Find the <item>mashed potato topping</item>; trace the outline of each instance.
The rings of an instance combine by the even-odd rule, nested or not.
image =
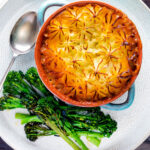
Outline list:
[[[97,4],[86,4],[82,6],[75,6],[69,7],[60,13],[51,20],[44,34],[43,43],[41,49],[41,62],[45,72],[47,75],[52,85],[64,95],[74,100],[79,101],[98,101],[113,97],[120,93],[129,83],[132,77],[138,73],[140,67],[139,62],[139,52],[141,49],[140,43],[141,43],[136,27],[128,17],[120,11],[105,6],[101,6]]]

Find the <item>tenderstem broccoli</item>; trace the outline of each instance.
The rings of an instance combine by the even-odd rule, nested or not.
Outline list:
[[[100,146],[101,140],[96,137],[87,136],[86,139],[90,142],[97,146],[98,148],[99,144]]]
[[[19,71],[20,72],[14,71],[10,71],[12,72],[9,72],[4,83],[3,89],[3,93],[6,97],[8,95],[21,98],[24,97],[24,98],[33,99],[31,100],[39,98],[39,94],[35,92],[33,88],[24,80],[24,76],[23,72]]]
[[[16,113],[15,116],[16,119],[20,119],[21,120],[21,124],[26,124],[32,122],[42,123],[42,119],[41,121],[38,117],[39,116],[26,114],[20,113]]]
[[[24,128],[25,128],[26,137],[31,141],[35,141],[36,140],[40,137],[45,136],[49,136],[53,135],[58,136],[58,135],[55,131],[48,127],[44,124],[39,122],[30,122],[26,124]],[[80,136],[84,136],[87,137],[88,141],[89,141],[95,145],[98,146],[100,143],[100,138],[104,137],[102,136],[98,133],[97,132],[81,131],[76,131],[76,132],[80,138]]]
[[[44,124],[44,122],[42,122],[42,121],[38,116],[34,115],[20,113],[16,113],[16,119],[20,119],[22,124],[26,124],[30,123],[29,124],[33,122],[38,123],[36,124],[40,123],[38,124],[42,123]],[[92,131],[84,130],[80,128],[75,128],[73,125],[73,127],[75,131],[80,136],[89,136],[93,137],[102,138],[105,136],[99,133],[101,132]],[[68,122],[66,119],[65,122]]]
[[[38,139],[39,137],[44,136],[57,135],[57,133],[53,130],[49,128],[45,125],[43,123],[35,122],[30,122],[26,124],[24,128],[25,130],[26,136],[30,141],[34,141]]]
[[[67,134],[75,140],[83,150],[88,150],[88,149],[78,136],[74,131],[72,127],[69,127],[72,125],[68,124],[66,126],[66,121],[64,125],[62,121],[61,120],[61,111],[51,104],[51,102],[54,100],[50,97],[48,98],[41,98],[38,102],[38,104],[35,110],[36,114],[40,117],[39,118],[45,122],[47,126],[56,131],[57,134],[61,137],[69,144],[72,146],[73,146],[73,144],[72,140],[65,135],[61,128],[62,124],[63,126],[63,127]],[[74,146],[75,148],[75,145]]]
[[[0,98],[0,111],[8,109],[21,108],[25,108],[25,107],[22,103],[21,99],[19,98],[13,97],[11,96],[5,97],[6,96]]]
[[[14,97],[19,98],[21,99],[21,103],[32,113],[32,109],[37,105],[37,102],[40,97],[40,96],[29,84],[24,78],[24,76],[23,72],[19,71],[20,72],[14,71],[10,71],[12,72],[9,72],[4,83],[3,90],[4,97],[5,96],[10,96]]]
[[[39,90],[40,92],[46,96],[49,96],[50,94],[50,93],[44,85],[39,77],[38,73],[36,68],[32,67],[30,68],[29,68],[25,74],[25,79],[29,82],[31,86],[33,86]]]
[[[84,108],[72,106],[66,104],[61,101],[57,101],[54,97],[46,88],[42,82],[39,77],[36,69],[33,67],[29,68],[25,74],[20,71],[13,71],[9,72],[4,84],[3,91],[4,96],[0,98],[0,110],[12,109],[19,108],[28,109],[29,114],[16,113],[16,118],[21,120],[21,124],[27,124],[24,126],[27,138],[33,141],[35,141],[38,137],[43,136],[54,135],[62,137],[73,149],[77,150],[81,149],[84,150],[88,150],[87,146],[83,142],[80,138],[81,136],[85,136],[87,139],[89,141],[97,146],[100,144],[101,138],[105,137],[109,137],[117,129],[117,125],[116,121],[112,120],[110,116],[105,114],[101,111],[99,107],[93,108]],[[76,143],[72,141],[75,139]]]

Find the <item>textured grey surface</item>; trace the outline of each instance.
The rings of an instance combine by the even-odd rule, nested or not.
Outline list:
[[[141,146],[136,149],[137,150],[150,150],[150,138],[148,138]],[[12,150],[14,149],[10,148],[0,137],[0,150]],[[143,0],[146,4],[150,7],[150,0]]]

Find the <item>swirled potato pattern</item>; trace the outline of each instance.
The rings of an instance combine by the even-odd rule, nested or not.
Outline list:
[[[49,81],[60,92],[64,95],[76,101],[98,101],[110,98],[120,93],[128,84],[133,76],[139,72],[140,65],[139,64],[139,53],[140,49],[139,42],[141,42],[136,28],[132,21],[123,13],[116,9],[110,8],[96,4],[86,4],[82,6],[72,6],[67,8],[52,19],[51,20],[43,36],[43,41],[42,46],[40,50],[41,54],[41,62],[45,72],[48,77]]]

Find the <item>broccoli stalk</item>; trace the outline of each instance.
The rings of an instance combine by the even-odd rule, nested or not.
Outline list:
[[[44,124],[44,122],[42,122],[42,120],[37,117],[39,116],[33,115],[20,113],[16,113],[15,117],[17,118],[15,119],[20,119],[22,124],[30,124],[31,122],[31,125],[33,121],[34,122],[38,124],[38,123],[41,124],[43,123]],[[100,132],[93,131],[79,130],[79,127],[77,130],[73,125],[73,127],[75,131],[78,135],[79,136],[88,136],[93,137],[102,138],[105,136],[99,133]],[[68,124],[70,122],[66,120],[65,121],[66,123],[64,124]]]
[[[57,127],[57,126],[54,121],[53,121],[50,119],[44,117],[46,125],[52,129],[63,139],[75,150],[80,150],[79,146],[74,143],[67,135],[65,135],[64,131]]]
[[[42,119],[41,121],[36,115],[32,115],[20,113],[16,113],[15,116],[16,119],[20,119],[21,120],[21,124],[26,124],[32,122],[42,123]]]
[[[43,123],[35,122],[30,122],[26,124],[24,128],[26,135],[26,136],[30,141],[34,141],[38,139],[40,137],[45,136],[49,136],[53,135],[58,136],[58,134],[53,130],[49,128],[45,125]],[[90,142],[91,139],[91,143],[92,143],[97,146],[99,145],[97,144],[101,142],[100,141],[99,139],[102,137],[99,133],[86,131],[77,131],[75,132],[79,135],[77,136],[86,136]]]
[[[73,130],[74,128],[76,133],[77,131],[78,136],[90,136],[100,138],[102,138],[108,135],[106,133],[106,135],[97,131],[97,132],[95,131],[94,133],[91,129],[91,131],[87,131],[86,132],[87,128],[83,128],[83,126],[81,125],[77,127],[79,128],[76,128],[76,123],[74,127],[74,123],[72,122],[71,122],[72,123],[71,125],[73,128]],[[25,114],[20,113],[16,113],[16,119],[20,119],[21,120],[21,124],[26,124],[32,122],[42,123],[42,121],[39,117],[35,115]],[[65,124],[68,126],[67,124],[70,124],[68,120],[67,122],[66,118],[64,123],[61,123],[63,127],[64,125]],[[81,122],[79,121],[78,123],[80,124]],[[66,129],[68,129],[67,126]],[[69,130],[68,133],[69,135]]]
[[[101,140],[96,137],[87,136],[86,139],[91,143],[98,147],[99,147],[99,146],[101,142]]]
[[[62,127],[63,126],[68,136],[69,134],[79,145],[80,146],[81,146],[83,150],[87,150],[87,148],[84,143],[83,143],[78,135],[74,130],[69,122],[70,121],[65,121],[65,125],[64,126],[62,122],[60,123]],[[38,123],[42,123],[42,120],[37,117],[39,116],[33,115],[18,113],[16,113],[15,117],[16,119],[20,119],[21,120],[21,124],[26,124],[30,123],[29,124],[33,122],[36,122],[38,125]],[[40,135],[42,134],[37,134],[37,136],[41,136],[43,135],[44,137],[44,134]],[[35,138],[36,133],[33,135]],[[28,136],[30,137],[30,133]],[[35,129],[35,128],[33,125],[34,129]],[[50,134],[51,136],[51,131]],[[47,133],[49,133],[48,131]],[[45,136],[47,136],[46,134]],[[25,131],[26,133],[26,130]],[[56,135],[56,132],[55,133]]]
[[[92,137],[94,137],[99,139],[105,137],[103,135],[96,131],[76,131],[79,136]]]
[[[88,149],[81,139],[80,138],[73,128],[71,124],[68,120],[65,119],[64,122],[64,128],[69,136],[71,136],[79,145],[80,147],[81,145],[82,150],[88,150]]]
[[[60,110],[55,110],[55,106],[51,105],[51,101],[54,100],[50,97],[48,98],[40,98],[42,99],[38,100],[38,104],[35,110],[35,112],[39,117],[42,121],[44,121],[47,126],[53,130],[61,137],[71,146],[76,150],[80,150],[79,146],[74,143],[64,132],[61,128],[60,128],[62,124],[60,124],[59,119],[61,114]]]

